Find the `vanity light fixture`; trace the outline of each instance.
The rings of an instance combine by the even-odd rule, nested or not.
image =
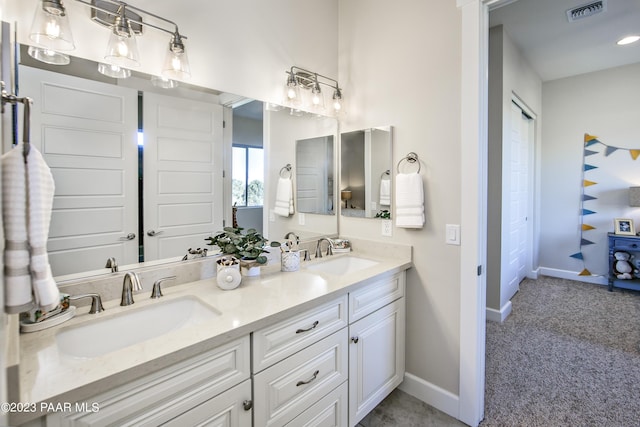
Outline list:
[[[616,43],[619,45],[626,45],[631,44],[640,40],[640,36],[636,35],[632,35],[634,36],[628,36],[621,39]]]
[[[325,106],[324,95],[321,88],[321,85],[327,86],[333,89],[332,103],[333,111],[336,115],[342,110],[343,104],[343,96],[338,81],[320,74],[298,67],[292,66],[290,70],[286,72],[288,76],[285,87],[284,98],[284,105],[296,108],[307,109],[317,112],[324,111]],[[308,99],[307,103],[303,100]],[[308,93],[305,97],[305,91]]]
[[[169,43],[161,74],[166,80],[187,80],[191,77],[190,67],[184,43],[186,37],[180,33],[177,24],[172,21],[119,0],[72,0],[88,6],[91,10],[91,19],[97,23],[108,28],[111,32],[105,55],[105,62],[113,67],[99,66],[99,72],[111,77],[126,78],[132,73],[127,69],[141,65],[136,43],[136,37],[141,36],[145,26],[169,34]],[[35,59],[53,64],[68,64],[68,57],[60,53],[75,49],[66,11],[61,0],[39,0],[29,38],[36,44],[28,52]]]

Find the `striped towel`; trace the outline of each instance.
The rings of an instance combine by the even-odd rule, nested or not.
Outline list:
[[[46,249],[54,194],[54,182],[50,170],[40,152],[32,146],[29,152],[25,166],[22,142],[12,150],[2,156],[2,177],[3,217],[5,240],[5,308],[8,313],[22,312],[31,309],[34,303],[44,312],[54,309],[59,303],[59,291],[53,279]]]

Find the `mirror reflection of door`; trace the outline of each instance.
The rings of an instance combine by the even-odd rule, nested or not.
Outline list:
[[[248,100],[233,107],[232,140],[232,205],[236,207],[236,217],[237,225],[247,230],[252,228],[263,234],[264,176],[263,119],[263,101]]]
[[[137,144],[137,124],[138,94],[136,90],[21,66],[19,71],[22,90],[34,99],[31,112],[32,142],[43,154],[52,172],[56,185],[48,245],[49,258],[54,276],[103,268],[108,257],[115,257],[120,264],[138,263],[137,166],[138,151]]]
[[[318,213],[325,214],[333,211],[333,161],[333,136],[324,136],[296,141],[296,193],[297,211],[305,213]]]
[[[222,227],[222,206],[214,202],[222,193],[222,106],[145,92],[141,95],[144,114],[142,156],[138,146],[139,92],[134,89],[57,73],[20,66],[21,90],[34,98],[32,113],[32,141],[43,154],[52,171],[56,186],[48,247],[53,276],[103,269],[108,258],[115,257],[120,266],[164,258],[182,257],[189,248],[204,247],[204,238]],[[140,178],[144,184],[139,188]]]

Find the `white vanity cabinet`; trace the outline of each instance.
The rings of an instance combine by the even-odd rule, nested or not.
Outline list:
[[[85,400],[89,405],[86,411],[75,412],[61,412],[48,415],[46,419],[46,427],[81,426],[133,426],[137,427],[146,426],[173,425],[177,426],[196,425],[235,426],[250,427],[252,400],[250,374],[250,338],[246,336],[126,384]],[[99,409],[95,412],[91,410],[91,403],[96,403]]]
[[[405,272],[373,280],[371,284],[350,293],[349,358],[349,425],[353,427],[403,381],[405,369]]]

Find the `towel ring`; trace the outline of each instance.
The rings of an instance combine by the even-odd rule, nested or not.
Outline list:
[[[287,165],[280,169],[279,176],[282,178],[291,178],[291,172],[292,168],[291,164],[287,164]],[[283,176],[283,172],[288,173],[288,176]]]
[[[380,179],[382,179],[386,176],[390,176],[390,170],[388,170],[384,171],[380,176]]]
[[[417,154],[413,152],[410,152],[403,158],[398,162],[397,167],[397,173],[400,173],[400,166],[402,162],[406,160],[409,163],[416,163],[416,161],[418,165],[418,169],[417,173],[420,173],[421,169],[421,165]]]

